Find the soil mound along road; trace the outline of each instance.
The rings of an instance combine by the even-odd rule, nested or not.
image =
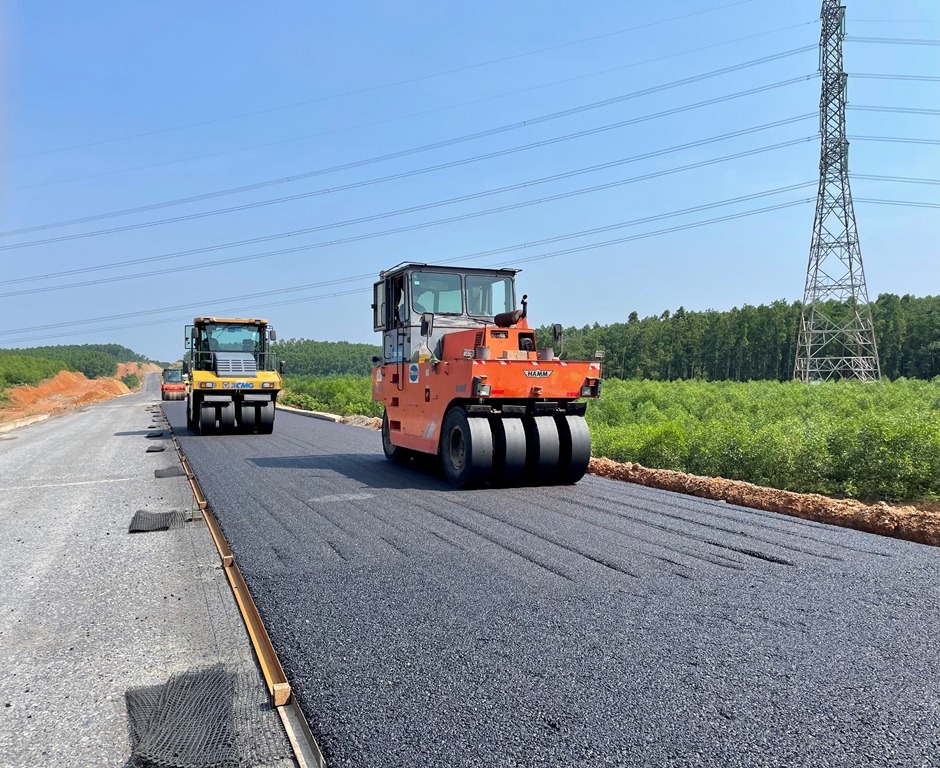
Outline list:
[[[136,374],[142,378],[145,373],[161,371],[160,367],[153,364],[129,363],[119,363],[116,378],[87,379],[82,373],[63,371],[38,385],[17,387],[4,391],[10,403],[0,409],[0,424],[35,415],[56,415],[75,408],[127,394],[131,391],[119,378],[131,374]]]
[[[724,501],[746,507],[779,513],[805,519],[940,547],[940,513],[908,506],[894,507],[882,502],[872,505],[849,499],[836,499],[816,494],[803,494],[758,486],[747,482],[698,476],[669,470],[650,469],[634,463],[620,463],[605,459],[592,458],[588,470],[597,475],[700,497]]]

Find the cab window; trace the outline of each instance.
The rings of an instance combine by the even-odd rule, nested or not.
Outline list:
[[[486,316],[491,317],[514,309],[514,302],[512,281],[508,277],[480,275],[467,275],[466,280],[468,314],[478,316]]]
[[[412,274],[411,286],[412,306],[415,312],[419,314],[426,312],[438,314],[463,314],[463,308],[461,276],[456,274],[433,272],[416,272]]]
[[[213,351],[240,352],[255,353],[259,349],[261,341],[260,329],[256,326],[249,325],[206,324],[205,328],[208,350]]]

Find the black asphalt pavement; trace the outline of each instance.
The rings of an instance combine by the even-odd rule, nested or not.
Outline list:
[[[306,716],[332,767],[439,766],[940,766],[940,586],[940,550],[591,476],[570,487],[453,491],[432,466],[400,467],[385,462],[378,432],[279,412],[273,435],[199,437],[186,429],[182,403],[165,403],[165,410],[235,554]]]

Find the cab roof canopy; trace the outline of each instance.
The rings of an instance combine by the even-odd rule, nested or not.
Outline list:
[[[194,325],[213,324],[232,324],[255,325],[268,325],[268,321],[264,319],[248,318],[232,318],[210,317],[195,317],[193,323]]]
[[[508,277],[513,277],[522,270],[509,268],[482,268],[449,266],[409,262],[404,262],[380,273],[379,278],[383,280],[393,275],[412,270],[428,270],[462,275],[471,274],[502,275]]]

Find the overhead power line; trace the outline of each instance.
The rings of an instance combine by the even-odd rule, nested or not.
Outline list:
[[[873,136],[853,135],[847,137],[851,141],[862,141],[883,142],[911,144],[930,145],[935,145],[940,144],[940,139],[930,139],[907,137],[893,137]]]
[[[336,227],[355,224],[401,214],[414,212],[502,191],[508,191],[508,187],[448,200],[352,220],[255,238],[120,262],[4,281],[0,284],[7,284],[74,276],[118,267],[163,261],[297,236]],[[228,263],[275,255],[279,255],[408,231],[444,223],[452,222],[554,200],[604,188],[611,185],[603,185],[556,196],[443,219],[432,222],[413,225],[371,234],[331,240],[327,242],[270,252],[266,254],[242,257],[212,264]],[[848,137],[853,140],[927,144],[940,144],[940,140],[869,136]],[[116,278],[63,286],[52,286],[48,288],[0,294],[0,297],[89,285],[101,282],[110,282]],[[773,149],[808,141],[815,137],[806,137],[777,145],[771,145]],[[527,186],[530,182],[512,187]],[[767,151],[766,147],[754,151]],[[612,185],[630,182],[613,182]]]
[[[932,185],[940,185],[940,179],[917,178],[894,176],[860,174],[850,173],[850,176],[855,179],[871,180],[904,183]]]
[[[586,251],[664,235],[808,204],[814,201],[814,196],[801,199],[662,229],[598,243],[496,263],[489,265],[495,267],[513,264],[528,263]],[[151,326],[156,322],[168,323],[173,322],[181,323],[190,321],[188,317],[179,316],[160,320],[149,320],[138,323],[123,323],[119,325],[64,333],[58,333],[21,338],[3,343],[8,345],[57,338],[80,336],[139,327]],[[240,314],[248,311],[322,300],[366,293],[372,286],[343,291],[255,305],[240,305],[223,311],[227,314]],[[129,313],[119,317],[150,316],[187,309],[202,309],[208,304],[222,304],[226,302],[255,298],[263,294],[249,295],[156,309]],[[940,208],[940,203],[931,203],[880,199],[856,198],[857,203],[909,207]],[[7,332],[12,334],[74,326],[75,321]],[[336,283],[360,280],[373,280],[375,275],[361,275],[330,282]],[[441,263],[465,262],[473,256],[461,256]],[[118,318],[111,317],[78,322],[78,324],[100,322]],[[302,290],[309,290],[310,286],[302,286]]]
[[[525,249],[631,227],[760,199],[801,189],[814,185],[814,181],[800,183],[749,194],[615,223],[518,244],[480,251],[445,260],[440,263],[452,263],[480,259]],[[38,326],[0,331],[0,336],[14,335],[25,332],[100,322],[173,311],[196,305],[186,304],[173,307],[163,307],[157,310],[146,310],[82,320],[72,320],[66,323]],[[198,306],[293,293],[362,278],[362,275],[325,281],[232,297],[203,300]]]
[[[522,151],[517,147],[472,157],[380,177],[288,196],[146,222],[2,246],[0,251],[73,240],[147,228],[247,210],[365,187],[384,182],[401,179]],[[503,187],[491,192],[507,191],[526,185],[536,184],[611,167],[640,159],[646,159],[684,149],[695,147],[805,120],[815,117],[813,112],[751,128],[745,129],[659,151],[648,153],[562,174],[555,174],[541,179]],[[591,129],[527,145],[526,148],[543,147],[580,137],[587,133],[595,133],[598,129]],[[654,119],[650,114],[620,122],[634,124]],[[21,278],[0,283],[21,282],[44,278]]]
[[[657,56],[562,79],[523,88],[405,114],[284,139],[239,147],[231,149],[173,159],[79,176],[62,178],[12,187],[11,190],[33,189],[58,184],[68,183],[158,168],[181,163],[233,155],[254,150],[294,143],[364,128],[374,127],[463,107],[477,105],[496,100],[580,81],[649,64],[668,60],[778,33],[817,24],[815,20],[776,28]]]
[[[870,37],[848,36],[843,39],[848,42],[854,42],[870,44],[912,45],[932,46],[936,46],[940,45],[940,40],[934,39],[900,38]]]
[[[570,191],[532,200],[518,202],[496,207],[376,232],[350,236],[291,248],[218,260],[199,264],[190,264],[157,270],[82,281],[71,280],[68,284],[23,289],[0,293],[0,298],[4,298],[91,286],[156,276],[161,274],[181,272],[255,260],[387,236],[523,208],[661,177],[813,141],[814,135],[744,151],[721,157]],[[610,163],[576,172],[572,172],[475,195],[471,198],[527,187],[550,180],[570,177],[586,172],[669,153],[674,150],[661,151]],[[452,202],[443,200],[440,204],[418,205],[417,210],[423,210]],[[400,214],[400,211],[365,218],[371,220]],[[322,225],[319,230],[348,225],[348,221],[331,225]],[[176,254],[157,258],[176,258]]]
[[[906,207],[924,208],[935,209],[940,209],[940,202],[914,201],[891,200],[864,198],[856,198],[855,202],[884,205]]]
[[[134,214],[177,205],[199,202],[221,196],[259,190],[268,187],[362,167],[450,146],[536,125],[627,101],[779,60],[815,49],[815,45],[809,45],[722,68],[609,98],[484,130],[407,149],[289,176],[137,207],[71,220],[56,225],[85,223],[105,217]],[[790,79],[758,88],[740,92],[741,96],[748,95],[808,80],[819,75],[813,74]],[[3,237],[36,230],[33,227],[0,233]]]
[[[928,82],[940,82],[940,76],[921,75],[899,74],[869,73],[850,73],[849,77],[853,79],[871,79]]]
[[[932,115],[940,115],[940,109],[913,108],[882,106],[856,105],[847,105],[848,109],[859,111],[864,111],[892,113]]]
[[[290,248],[213,261],[207,263],[94,280],[2,293],[0,297],[9,297],[149,277],[171,271],[184,271],[266,258],[395,234],[529,206],[679,172],[810,141],[816,137],[809,136],[676,168],[538,199],[402,227]],[[487,195],[494,194],[626,163],[671,153],[693,147],[803,119],[808,116],[797,116],[765,125],[643,154],[601,165],[474,194],[363,218],[237,242],[217,245],[123,262],[119,266],[124,266],[163,261],[250,244],[275,240],[417,211]],[[115,267],[111,264],[3,281],[0,284],[12,284],[86,274]],[[854,137],[861,140],[940,143],[936,140],[870,136],[872,137]]]
[[[167,133],[190,128],[203,126],[325,102],[413,83],[505,62],[615,36],[701,15],[752,2],[754,0],[736,0],[733,2],[680,15],[555,45],[437,72],[345,92],[207,120],[133,134],[31,153],[14,157],[14,159],[44,155]]]

